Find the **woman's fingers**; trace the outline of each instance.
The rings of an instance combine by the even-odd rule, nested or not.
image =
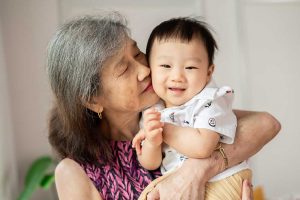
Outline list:
[[[156,188],[154,188],[147,196],[147,200],[159,200],[160,199],[159,190]]]
[[[250,181],[249,180],[245,180],[243,181],[242,196],[242,200],[253,200],[253,187]]]

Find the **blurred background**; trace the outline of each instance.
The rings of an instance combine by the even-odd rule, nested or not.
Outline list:
[[[60,24],[73,17],[83,14],[97,14],[103,10],[118,10],[127,17],[133,38],[137,41],[143,51],[149,35],[154,26],[162,21],[172,17],[185,16],[200,16],[212,26],[219,45],[219,50],[216,56],[216,70],[214,76],[219,85],[226,84],[235,88],[236,96],[234,107],[241,109],[267,111],[273,114],[282,124],[281,133],[250,160],[254,173],[254,185],[263,187],[266,199],[300,199],[300,132],[297,126],[299,122],[300,104],[300,4],[300,0],[163,0],[50,0],[0,0],[0,200],[14,200],[22,188],[26,171],[32,162],[41,155],[53,155],[47,140],[47,119],[52,99],[45,70],[46,45]],[[32,200],[52,200],[57,199],[54,188],[47,191],[39,190],[33,195]]]

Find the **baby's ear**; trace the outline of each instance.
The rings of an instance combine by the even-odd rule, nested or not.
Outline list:
[[[214,64],[213,64],[209,66],[208,69],[207,75],[208,79],[208,82],[210,80],[214,71],[214,66],[215,68]]]

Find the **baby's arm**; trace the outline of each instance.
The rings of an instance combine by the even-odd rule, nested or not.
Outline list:
[[[193,105],[193,113],[197,113],[192,116],[194,121],[192,126],[197,128],[184,127],[180,127],[170,124],[165,124],[164,129],[164,141],[179,152],[191,158],[204,158],[208,157],[212,154],[220,140],[220,135],[223,135],[222,142],[229,143],[233,142],[236,126],[236,117],[232,111],[232,107],[233,93],[231,88],[227,87],[223,87],[215,91],[208,89],[202,94],[214,97],[204,106],[201,101],[195,101]]]
[[[171,141],[172,147],[182,154],[190,158],[205,158],[210,156],[217,146],[220,139],[220,135],[216,132],[208,129],[198,128],[184,127],[176,126],[165,122],[164,129],[164,140]]]
[[[163,124],[160,120],[160,113],[155,110],[154,108],[149,108],[151,109],[146,110],[143,115],[144,119],[143,123],[144,127],[140,131],[134,138],[133,141],[133,147],[137,148],[138,159],[141,165],[145,168],[149,170],[153,170],[158,168],[160,166],[162,159],[162,154],[161,145],[163,141],[162,136]],[[140,145],[142,140],[143,140],[142,150],[140,146]]]

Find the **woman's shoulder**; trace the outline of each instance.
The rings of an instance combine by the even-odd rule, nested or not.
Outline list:
[[[60,161],[56,167],[55,172],[55,177],[58,178],[74,178],[78,177],[78,178],[82,176],[82,179],[85,175],[86,176],[84,171],[80,165],[75,161],[69,158],[64,158],[64,159]]]
[[[60,172],[67,169],[70,170],[79,170],[79,168],[81,168],[79,164],[75,161],[73,159],[67,158],[65,158],[61,160],[58,164],[56,168],[56,171],[59,172]]]
[[[59,198],[60,199],[70,199],[70,197],[72,197],[71,199],[85,199],[89,197],[88,199],[98,200],[102,199],[99,194],[99,193],[90,180],[83,169],[82,168],[77,162],[69,158],[64,158],[66,159],[61,160],[57,166],[55,170],[55,181]]]

